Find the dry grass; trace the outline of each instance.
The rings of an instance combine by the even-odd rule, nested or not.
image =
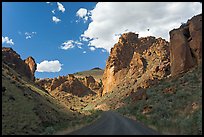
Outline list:
[[[90,75],[94,77],[94,79],[98,82],[100,82],[100,78],[102,81],[102,75],[103,77],[104,70],[100,70],[96,69],[97,70],[91,70],[78,72],[74,73],[74,76],[78,78],[82,78],[86,76],[90,76]]]
[[[202,66],[197,66],[199,67],[195,68],[187,73],[179,75],[179,76],[161,81],[156,85],[146,90],[147,94],[148,94],[149,98],[148,100],[141,100],[133,103],[129,97],[124,100],[128,105],[124,107],[119,108],[118,111],[126,116],[128,114],[133,116],[137,119],[141,121],[150,126],[154,127],[163,134],[174,134],[191,135],[191,134],[195,135],[202,134]],[[151,106],[151,109],[147,111],[148,106]]]
[[[35,84],[24,77],[22,77],[12,69],[5,65],[2,69],[2,135],[27,135],[52,134],[58,131],[68,127],[72,129],[78,125],[88,123],[95,119],[95,115],[91,115],[87,116],[83,114],[76,112],[72,112],[69,107],[58,101],[49,94],[36,86]],[[93,113],[88,113],[91,114]]]

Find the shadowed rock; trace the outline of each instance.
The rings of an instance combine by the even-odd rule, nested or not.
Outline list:
[[[33,81],[35,80],[34,75],[36,68],[37,64],[36,66],[35,60],[31,57],[28,57],[24,62],[20,57],[20,55],[15,52],[12,48],[2,47],[2,61],[8,65],[10,67],[20,74],[27,77],[28,78]]]
[[[180,73],[185,72],[196,65],[202,63],[202,14],[195,16],[188,20],[186,24],[181,25],[180,28],[171,30],[170,33],[170,48],[171,66],[171,75],[174,76]]]

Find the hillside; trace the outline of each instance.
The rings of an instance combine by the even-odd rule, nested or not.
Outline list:
[[[102,75],[103,77],[104,70],[99,68],[92,68],[94,69],[79,72],[74,73],[73,75],[78,78],[79,78],[87,76],[93,76],[96,81],[99,82],[100,82],[101,79],[102,81]]]
[[[116,110],[123,114],[143,122],[147,125],[154,128],[163,134],[167,134],[194,135],[202,134],[202,66],[199,66],[184,74],[181,74],[174,78],[170,78],[165,80],[160,81],[157,85],[155,85],[150,88],[146,89],[146,94],[148,95],[148,99],[135,100],[134,95],[128,97],[123,100],[125,106]]]
[[[202,66],[199,66],[186,73],[178,75],[177,77],[164,79],[160,81],[156,84],[145,90],[144,94],[139,95],[137,90],[132,93],[126,92],[134,85],[127,85],[123,86],[121,85],[116,89],[112,92],[94,100],[86,107],[83,109],[89,110],[94,109],[111,110],[115,110],[124,115],[130,118],[135,119],[142,122],[152,128],[158,131],[162,134],[182,134],[180,135],[202,134]],[[145,93],[147,97],[142,97]]]
[[[13,70],[5,64],[3,64],[2,73],[2,134],[38,134],[42,134],[47,132],[54,127],[56,123],[64,124],[70,120],[74,118],[74,114],[70,111],[63,105],[58,102],[51,96],[47,93],[41,89],[37,87],[30,82],[28,82]]]
[[[15,70],[9,66],[8,67],[9,62],[5,63],[2,59],[2,135],[31,135],[48,134],[52,134],[56,132],[65,128],[71,131],[75,129],[75,127],[86,125],[96,118],[99,113],[95,113],[95,111],[89,111],[81,113],[78,111],[71,109],[71,104],[69,104],[70,107],[66,106],[63,102],[58,101],[45,90],[41,87],[34,83],[30,78],[25,75],[22,75],[23,71],[18,72],[18,69]],[[20,57],[19,55],[19,60],[21,60]]]

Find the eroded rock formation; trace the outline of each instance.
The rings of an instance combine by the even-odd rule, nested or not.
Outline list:
[[[31,77],[34,82],[34,77],[35,79],[34,74],[37,68],[37,65],[34,59],[34,57],[33,59],[30,55],[26,60],[23,61],[28,65],[32,76]]]
[[[74,77],[74,75],[70,74],[66,76],[60,76],[56,78],[49,78],[38,80],[36,80],[36,83],[52,94],[54,95],[55,93],[55,96],[57,91],[59,96],[60,92],[72,93],[71,94],[78,96],[82,96],[90,94],[96,94],[97,92],[101,87],[98,82],[96,82],[94,78],[92,76],[86,77],[82,79],[77,79],[79,78]]]
[[[91,90],[96,91],[100,89],[101,87],[101,85],[96,81],[95,80],[92,76],[85,76],[85,78],[81,80],[85,86],[91,89]]]
[[[170,62],[169,43],[161,38],[156,39],[156,38],[151,36],[142,38],[138,38],[138,34],[130,33],[125,33],[120,37],[118,42],[114,46],[111,50],[110,55],[106,63],[106,66],[103,77],[103,83],[104,87],[103,90],[103,94],[107,93],[112,91],[116,86],[125,81],[127,82],[136,81],[141,83],[140,87],[144,88],[148,87],[151,83],[149,81],[151,80],[160,79],[170,74]]]
[[[17,72],[22,75],[25,76],[31,80],[34,81],[35,78],[34,75],[36,69],[36,65],[35,61],[32,57],[28,57],[24,62],[21,58],[20,55],[15,52],[12,48],[2,47],[2,61],[8,65]]]
[[[202,63],[202,14],[201,14],[191,18],[191,19],[187,21],[187,23],[181,25],[180,28],[171,30],[170,33],[170,46],[171,68],[171,75],[174,76],[180,73],[185,72],[196,65]]]

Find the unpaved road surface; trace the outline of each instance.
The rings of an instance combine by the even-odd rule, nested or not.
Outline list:
[[[159,133],[153,130],[134,120],[127,118],[123,116],[118,113],[110,111],[109,111],[102,113],[101,118],[96,121],[90,125],[82,128],[69,134],[70,135],[159,135]]]

